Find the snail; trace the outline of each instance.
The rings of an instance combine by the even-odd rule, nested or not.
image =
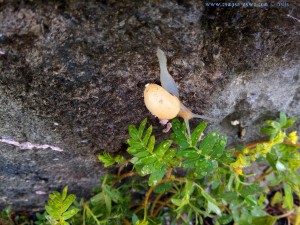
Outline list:
[[[145,89],[144,92],[144,98],[145,104],[149,111],[160,119],[164,120],[168,120],[172,119],[176,117],[180,111],[180,103],[179,99],[175,96],[171,94],[162,87],[156,84],[147,84]]]
[[[200,115],[195,114],[180,102],[179,97],[179,92],[176,84],[174,80],[167,70],[167,58],[162,50],[158,49],[156,54],[158,58],[159,62],[160,70],[160,76],[161,86],[154,84],[147,84],[144,91],[144,101],[147,108],[152,114],[156,116],[161,120],[170,120],[178,116],[183,118],[185,122],[189,136],[191,135],[190,132],[189,120],[193,118],[198,118],[211,121],[215,119]]]

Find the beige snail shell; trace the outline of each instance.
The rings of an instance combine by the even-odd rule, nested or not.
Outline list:
[[[152,114],[156,116],[160,119],[169,120],[175,118],[178,114],[180,110],[180,103],[179,99],[171,94],[163,88],[160,86],[156,84],[147,84],[145,89],[144,92],[144,101],[147,108]]]

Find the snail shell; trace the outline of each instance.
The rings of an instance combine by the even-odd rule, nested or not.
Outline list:
[[[178,114],[180,110],[180,103],[179,99],[175,96],[171,95],[170,93],[160,86],[156,84],[147,84],[145,89],[144,92],[144,101],[147,108],[151,113],[161,119],[169,120],[175,118]]]

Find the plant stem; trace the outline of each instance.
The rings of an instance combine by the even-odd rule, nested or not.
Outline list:
[[[150,211],[150,215],[153,216],[153,212],[157,203],[162,196],[164,194],[160,194],[156,196],[155,200],[154,200]]]
[[[126,160],[126,162],[125,160],[119,168],[118,171],[117,176],[121,176],[121,173],[124,168],[130,161],[131,160]]]
[[[85,219],[86,208],[84,206],[83,215],[83,225],[85,225],[86,224]]]
[[[295,212],[294,211],[293,209],[292,211],[290,211],[284,214],[277,216],[275,217],[278,219],[287,217]]]
[[[87,212],[88,211],[90,213],[94,220],[97,224],[98,225],[100,225],[100,222],[89,207],[88,207],[87,203],[85,203],[83,204],[84,210],[85,208]]]
[[[135,171],[131,171],[133,172],[129,172],[124,174],[119,177],[117,178],[119,179],[117,179],[113,181],[112,180],[111,186],[115,185],[116,183],[123,179],[134,175],[138,173]]]
[[[184,178],[169,178],[167,177],[165,178],[160,181],[155,185],[151,186],[145,196],[144,207],[144,217],[143,221],[146,221],[147,217],[147,208],[149,200],[149,198],[155,187],[159,185],[168,181],[174,181],[185,182],[186,179]]]
[[[265,173],[262,174],[253,181],[253,183],[256,182],[260,181],[273,172],[275,171],[272,170],[270,171],[269,171]]]
[[[157,203],[162,196],[164,194],[161,194],[157,195],[153,203],[150,211],[150,215],[153,216],[153,212]],[[166,174],[166,178],[170,178],[172,174],[172,169],[173,168],[169,167]]]
[[[170,178],[172,174],[172,168],[170,166],[167,171],[166,176],[168,178]]]
[[[131,224],[126,218],[122,218],[123,224],[127,225],[131,225]]]
[[[170,200],[171,202],[171,200],[173,196],[170,197],[166,200],[163,202],[162,203],[155,211],[152,216],[154,217],[158,216],[157,215],[163,207],[167,205]],[[172,208],[171,205],[170,208]]]

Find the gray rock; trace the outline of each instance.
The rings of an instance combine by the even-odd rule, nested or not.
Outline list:
[[[199,0],[183,1],[109,1],[91,1],[46,2],[40,1],[1,1],[0,8],[0,138],[7,142],[0,142],[0,207],[10,204],[16,209],[38,209],[43,206],[50,191],[69,185],[70,192],[76,193],[80,197],[87,197],[92,187],[97,185],[99,177],[107,172],[97,160],[97,154],[106,150],[113,153],[125,154],[128,124],[137,124],[147,116],[159,141],[166,137],[158,122],[145,108],[142,95],[145,83],[159,83],[159,68],[155,53],[158,46],[165,51],[168,58],[168,68],[178,85],[182,101],[196,113],[216,118],[218,122],[209,125],[209,129],[217,129],[229,136],[229,144],[242,144],[263,138],[259,133],[259,127],[265,119],[275,118],[283,110],[290,116],[300,118],[300,105],[299,20],[299,7],[292,3],[286,7],[247,8],[243,7],[224,8],[220,7],[207,7]],[[39,148],[28,148],[34,145],[46,145],[62,148],[62,152]],[[232,126],[231,121],[240,121],[241,126]],[[192,127],[199,123],[196,119],[191,122]],[[299,129],[299,121],[295,129]],[[240,137],[241,130],[244,135]]]

